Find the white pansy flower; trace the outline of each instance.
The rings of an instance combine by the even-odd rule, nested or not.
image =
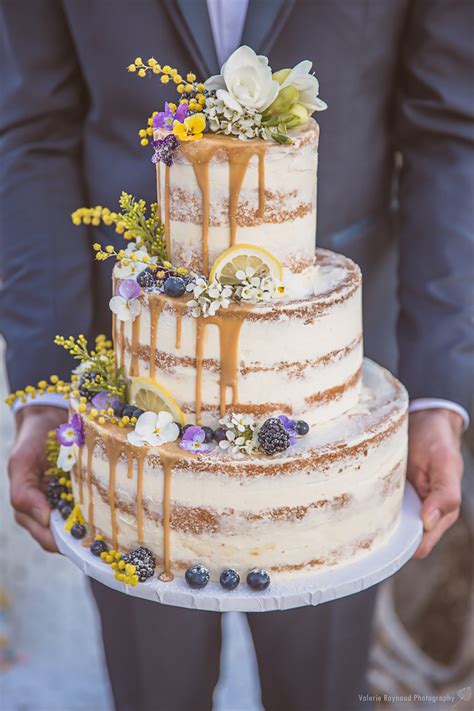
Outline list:
[[[327,104],[319,98],[319,83],[316,77],[310,73],[312,68],[312,62],[305,60],[296,65],[293,69],[281,70],[274,75],[276,79],[280,82],[280,91],[290,86],[296,88],[299,93],[297,103],[303,105],[310,113],[327,109]]]
[[[229,58],[221,68],[221,74],[210,77],[205,83],[206,90],[216,90],[217,99],[223,102],[230,111],[239,113],[244,109],[252,109],[262,112],[272,103],[278,94],[279,88],[278,82],[273,79],[271,69],[268,65],[268,58],[257,55],[249,46],[240,46]]]
[[[56,466],[65,472],[70,472],[77,460],[79,447],[75,444],[66,446],[62,445],[60,446]]]
[[[125,321],[134,320],[141,310],[141,305],[138,298],[141,294],[141,290],[137,282],[133,279],[125,279],[118,284],[116,295],[110,299],[109,304],[110,309],[116,316],[118,320]]]
[[[143,445],[158,446],[169,442],[173,442],[178,438],[180,431],[178,425],[174,422],[171,413],[164,411],[157,413],[149,411],[142,414],[137,421],[134,430],[128,433],[127,438],[129,443],[135,446],[145,446]]]

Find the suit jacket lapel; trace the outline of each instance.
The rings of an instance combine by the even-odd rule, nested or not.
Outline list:
[[[183,41],[190,52],[195,63],[194,67],[189,67],[189,71],[195,71],[199,79],[204,80],[210,76],[219,73],[220,68],[215,49],[209,17],[206,0],[160,0],[167,8],[171,22],[175,25]]]
[[[274,43],[282,29],[295,4],[295,0],[249,0],[248,9],[241,44],[245,44],[249,46],[259,54],[268,55]]]

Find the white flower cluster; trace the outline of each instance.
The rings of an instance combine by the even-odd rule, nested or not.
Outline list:
[[[209,127],[212,132],[217,132],[235,136],[242,140],[257,138],[266,139],[267,135],[262,123],[262,114],[255,109],[245,108],[229,108],[222,100],[211,95],[207,97],[203,112],[207,118]]]
[[[219,442],[219,447],[224,450],[228,450],[234,454],[238,454],[242,453],[251,454],[255,453],[258,449],[257,426],[253,417],[249,415],[241,414],[230,414],[219,420],[219,423],[226,428],[226,439]]]
[[[197,317],[201,315],[205,317],[214,316],[219,308],[228,308],[233,294],[231,287],[223,286],[218,280],[210,283],[203,277],[197,277],[194,281],[188,284],[187,291],[193,292],[194,298],[188,302],[187,306],[191,309],[192,316]]]
[[[237,270],[236,277],[240,283],[235,289],[234,293],[236,298],[247,303],[255,304],[262,303],[267,303],[271,301],[282,297],[285,292],[285,288],[282,284],[277,284],[273,278],[269,276],[259,277],[256,272],[252,267],[248,267],[244,270]]]

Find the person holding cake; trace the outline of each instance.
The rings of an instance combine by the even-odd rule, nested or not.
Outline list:
[[[217,583],[230,594],[242,585],[263,596],[270,584],[343,565],[383,545],[398,525],[405,472],[422,499],[424,535],[416,556],[426,557],[459,514],[462,467],[460,441],[471,403],[473,338],[471,329],[473,249],[469,192],[474,183],[469,97],[471,46],[467,2],[402,3],[379,8],[337,2],[325,7],[304,2],[144,2],[132,13],[128,2],[94,6],[94,23],[87,8],[47,1],[26,15],[7,1],[0,12],[3,63],[2,168],[3,328],[18,431],[9,466],[14,516],[46,550],[57,551],[49,526],[51,505],[66,519],[66,530],[106,564],[124,586],[146,585],[155,574],[165,586],[176,576],[193,590]],[[101,617],[106,656],[117,709],[209,709],[219,670],[220,614],[151,604],[91,582]],[[375,587],[324,605],[248,616],[257,654],[265,709],[358,709],[367,660]],[[385,265],[392,249],[394,182],[398,204],[399,296],[398,373],[410,396],[407,451],[407,395],[390,373],[362,357],[361,270],[364,276],[365,352],[390,366],[393,361]],[[124,181],[151,202],[151,176],[129,138],[138,131],[141,144],[153,148],[157,190],[156,204],[122,192],[117,211],[102,206],[116,200]],[[73,231],[73,225],[87,225],[97,261],[115,260],[113,271],[97,271],[85,234]],[[327,115],[310,62],[300,56],[315,57],[329,107]],[[318,122],[321,126],[317,249],[315,257]],[[118,19],[127,30],[118,40],[113,30],[95,31]],[[124,245],[107,244],[107,226],[124,236]],[[112,320],[112,342],[99,335],[93,348],[82,334],[109,333]],[[121,645],[124,628],[134,630],[132,643]],[[170,58],[188,73],[158,62]],[[144,130],[137,122],[155,108]],[[91,197],[101,204],[79,209]]]

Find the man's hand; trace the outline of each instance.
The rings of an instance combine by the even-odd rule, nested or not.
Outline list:
[[[409,417],[409,445],[407,478],[414,486],[423,503],[421,512],[424,528],[423,538],[415,554],[415,558],[423,558],[427,556],[448,528],[453,525],[459,516],[461,497],[461,480],[463,472],[463,461],[460,447],[463,422],[458,414],[446,409],[433,409],[414,412]]]
[[[49,527],[50,508],[44,492],[45,488],[44,473],[48,466],[45,451],[47,433],[67,420],[67,410],[59,407],[32,405],[20,410],[17,416],[17,437],[8,464],[8,469],[10,480],[10,496],[17,523],[24,527],[43,548],[50,552],[59,552]]]

